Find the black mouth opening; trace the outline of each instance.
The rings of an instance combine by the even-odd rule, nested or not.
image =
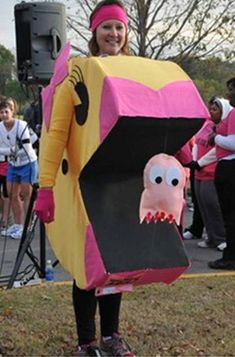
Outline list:
[[[86,209],[95,234],[97,242],[106,270],[111,273],[156,268],[166,268],[184,266],[189,264],[176,226],[167,222],[160,222],[148,225],[139,223],[139,206],[143,185],[143,171],[146,164],[151,157],[162,152],[173,156],[193,135],[204,124],[202,119],[194,119],[176,118],[160,119],[137,117],[121,117],[103,142],[83,169],[79,179],[80,186]]]

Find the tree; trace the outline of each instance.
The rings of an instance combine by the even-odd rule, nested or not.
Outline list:
[[[157,59],[162,59],[171,58],[180,63],[190,56],[198,58],[205,58],[211,55],[221,56],[225,59],[230,59],[234,57],[235,52],[232,46],[234,42],[235,26],[235,0],[194,0],[190,1],[186,0],[126,0],[125,3],[128,13],[130,21],[130,42],[133,53],[137,55]],[[74,0],[72,11],[69,6],[72,0],[66,0],[68,4],[68,11],[67,22],[74,49],[80,53],[85,55],[88,53],[84,49],[84,45],[88,40],[90,36],[88,26],[88,19],[92,9],[98,1],[92,0]],[[76,43],[72,40],[76,36]],[[77,4],[77,10],[74,8]]]
[[[235,62],[222,61],[216,57],[211,57],[204,60],[198,60],[194,58],[189,58],[181,64],[186,73],[193,79],[201,94],[206,103],[211,97],[215,95],[223,97],[226,97],[227,95],[226,81],[234,76],[235,70]]]
[[[13,54],[6,48],[2,45],[0,43],[0,94],[5,95],[6,93],[6,87],[8,83],[12,80],[14,71],[14,67],[15,59]]]

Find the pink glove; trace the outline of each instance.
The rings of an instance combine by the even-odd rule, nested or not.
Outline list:
[[[34,210],[39,219],[44,223],[49,223],[53,221],[54,219],[54,213],[55,209],[53,192],[52,188],[42,188],[38,190],[37,194],[37,198],[34,205]]]

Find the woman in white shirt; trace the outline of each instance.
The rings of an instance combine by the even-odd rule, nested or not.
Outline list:
[[[14,219],[14,224],[10,227],[2,231],[1,234],[9,236],[14,239],[20,239],[23,231],[23,223],[28,206],[32,189],[32,184],[36,182],[38,169],[37,160],[37,156],[32,146],[30,139],[30,134],[26,122],[14,118],[14,109],[7,99],[0,103],[0,113],[2,121],[0,124],[0,155],[4,155],[8,157],[9,165],[7,175],[7,188],[11,203]]]

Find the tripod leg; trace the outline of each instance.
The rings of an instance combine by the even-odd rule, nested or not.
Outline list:
[[[23,244],[26,238],[27,234],[28,227],[32,217],[33,206],[36,198],[37,190],[37,186],[35,185],[33,185],[33,189],[32,191],[30,200],[28,209],[26,215],[23,230],[21,239],[17,255],[17,259],[21,251],[22,247]]]
[[[33,184],[33,188],[25,220],[25,222],[21,239],[18,251],[17,256],[13,270],[7,286],[8,289],[13,287],[14,282],[18,273],[20,267],[22,263],[25,253],[27,253],[27,250],[32,240],[32,232],[28,232],[28,228],[32,218],[34,201],[35,201],[38,186]],[[40,247],[44,252],[41,252],[41,260],[42,268],[44,265],[44,270],[41,270],[41,269],[36,262],[30,255],[30,257],[36,267],[39,271],[40,276],[41,276],[45,275],[45,234],[44,236],[41,243],[41,238],[40,241]],[[35,226],[36,225],[36,221],[35,221],[31,223]],[[44,261],[43,263],[42,258],[43,256]]]
[[[46,248],[45,250],[46,244],[46,237],[45,226],[41,221],[40,223],[40,262],[42,278],[46,277],[45,276],[46,264]]]
[[[7,288],[8,289],[12,288],[15,280],[17,276],[18,272],[23,260],[25,253],[27,253],[27,250],[32,240],[32,232],[28,234],[26,233],[26,237],[23,242],[21,246],[21,249],[18,253],[18,255],[16,259],[12,274],[10,278],[8,283]],[[40,271],[40,268],[36,261],[33,257],[29,255],[34,264],[38,271]],[[34,223],[34,227],[36,225],[37,219]]]

